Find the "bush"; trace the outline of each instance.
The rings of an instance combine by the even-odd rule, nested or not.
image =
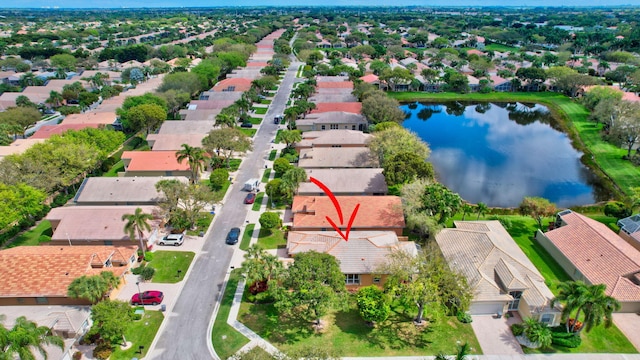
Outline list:
[[[40,235],[38,239],[38,243],[48,242],[51,241],[51,236],[45,235]]]
[[[291,168],[292,166],[289,161],[285,158],[279,158],[275,160],[273,164],[273,168],[277,175],[278,174],[284,174],[287,170]]]
[[[83,354],[81,353],[83,352],[77,351],[75,352],[74,353],[72,357],[73,360],[79,360],[81,359]]]
[[[628,217],[632,214],[632,210],[625,205],[624,203],[616,201],[610,201],[605,205],[604,210],[604,214],[607,216],[615,217],[616,219],[620,219]]]
[[[100,360],[104,360],[108,359],[111,355],[113,351],[113,350],[110,344],[105,342],[98,345],[93,351],[93,357]]]
[[[514,336],[521,336],[524,332],[524,328],[523,324],[519,323],[516,323],[511,325],[511,330]]]
[[[146,252],[145,255],[145,261],[150,262],[153,260],[154,254],[151,252]]]
[[[280,218],[280,214],[276,212],[265,212],[260,215],[259,222],[262,228],[269,229],[279,228],[282,224],[282,220]]]
[[[145,266],[146,265],[142,264],[138,267],[132,268],[131,270],[132,274],[136,275],[140,275],[142,271],[145,267]]]
[[[457,314],[457,319],[462,323],[466,323],[464,324],[470,323],[472,322],[472,318],[470,314],[466,312],[462,311],[459,311]]]
[[[226,183],[228,181],[229,175],[228,171],[225,169],[220,168],[212,171],[209,179],[212,190],[217,191],[215,190],[220,190]]]
[[[557,327],[551,328],[552,334],[552,344],[569,348],[576,348],[581,345],[581,337],[579,333],[570,333],[566,332],[565,326],[559,326]]]
[[[155,273],[155,269],[149,266],[145,267],[144,267],[140,273],[140,275],[142,278],[142,279],[146,281],[152,279]]]

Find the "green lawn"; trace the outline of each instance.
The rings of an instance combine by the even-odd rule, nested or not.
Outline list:
[[[265,169],[265,170],[262,177],[261,182],[266,183],[268,182],[270,177],[271,171],[271,169]]]
[[[229,159],[229,163],[227,169],[230,172],[234,172],[238,170],[242,161],[242,159],[238,159],[233,158]]]
[[[10,248],[20,246],[36,246],[44,243],[49,241],[53,233],[52,229],[51,224],[48,220],[42,220],[40,223],[31,229],[20,234],[12,243],[6,247]],[[43,235],[48,236],[47,241],[41,241],[40,237]]]
[[[282,130],[283,129],[279,129],[276,134],[274,141],[275,144],[279,144],[281,141],[280,135]]]
[[[220,359],[226,359],[236,353],[242,347],[250,341],[226,323],[229,315],[230,309],[238,283],[242,276],[241,269],[234,269],[231,273],[214,323],[212,333],[212,345]]]
[[[260,101],[260,104],[267,104],[265,105],[271,104],[272,100],[268,99],[264,99]]]
[[[147,264],[157,270],[156,271],[152,279],[152,283],[177,283],[183,279],[195,255],[195,252],[174,251],[158,250],[153,253],[153,260]],[[189,241],[201,241],[199,240],[186,240]],[[182,270],[181,271],[178,277],[178,270]]]
[[[261,114],[263,115],[267,113],[268,107],[252,107],[252,111],[253,110],[255,114]]]
[[[243,302],[238,317],[243,323],[284,352],[294,351],[307,347],[316,347],[330,350],[340,356],[360,357],[403,356],[421,356],[434,355],[441,352],[450,354],[455,352],[457,341],[470,343],[474,354],[480,354],[481,350],[470,324],[462,324],[454,317],[439,316],[427,310],[425,318],[429,320],[428,326],[417,327],[412,323],[413,314],[405,313],[396,307],[387,320],[372,327],[368,326],[359,315],[355,305],[348,305],[347,309],[331,311],[327,316],[323,317],[324,328],[320,331],[315,331],[309,323],[296,316],[279,316],[272,304],[256,304]]]
[[[257,195],[255,200],[252,206],[252,210],[255,211],[259,211],[262,204],[265,193],[263,192],[259,192]]]
[[[133,358],[143,358],[146,354],[164,318],[162,311],[156,311],[146,310],[141,320],[133,321],[129,326],[125,333],[125,337],[127,341],[132,342],[132,346],[126,350],[121,350],[119,346],[116,347],[113,353],[110,357],[111,360],[129,360]],[[144,346],[142,353],[139,353],[139,346]]]
[[[226,181],[221,189],[214,191],[214,201],[216,202],[220,202],[224,197],[227,191],[231,184],[231,182],[230,181]]]
[[[518,50],[517,48],[505,45],[499,44],[497,44],[493,43],[495,44],[490,44],[485,46],[485,50],[483,51],[488,51],[507,52],[517,52]]]
[[[207,208],[207,212],[200,212],[198,219],[196,222],[196,228],[187,230],[187,235],[194,236],[200,236],[200,233],[205,233],[208,229],[215,215],[209,213]]]
[[[255,224],[251,223],[253,224],[247,224],[244,231],[239,247],[240,249],[245,251],[249,248],[250,242],[255,226]]]
[[[282,247],[286,245],[286,240],[284,237],[284,232],[279,229],[270,229],[272,230],[261,228],[259,232],[258,240],[258,244],[259,244],[265,249],[276,249]]]
[[[257,125],[261,123],[263,119],[262,118],[252,117],[251,116],[250,121],[253,125]]]
[[[272,149],[269,155],[268,160],[271,161],[275,160],[277,156],[277,151],[275,148],[273,151]]]
[[[103,173],[102,177],[118,177],[118,173],[120,172],[124,172],[125,171],[124,166],[124,161],[120,160],[112,166],[107,172]]]
[[[253,137],[254,135],[257,131],[257,129],[243,128],[239,128],[241,132],[242,132],[249,137]]]

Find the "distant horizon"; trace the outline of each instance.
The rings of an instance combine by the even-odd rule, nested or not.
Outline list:
[[[435,0],[429,1],[411,0],[299,0],[293,4],[286,0],[266,0],[262,1],[250,0],[236,0],[232,4],[218,0],[186,0],[181,2],[182,6],[176,6],[176,1],[166,0],[98,0],[89,2],[82,0],[23,0],[18,3],[17,1],[7,1],[0,5],[0,10],[16,9],[67,10],[79,9],[86,10],[94,9],[98,10],[107,9],[115,10],[122,9],[155,9],[164,8],[171,9],[194,8],[278,8],[339,7],[343,8],[358,7],[391,7],[395,8],[410,7],[466,8],[470,7],[483,8],[495,7],[506,8],[539,8],[543,7],[552,8],[600,8],[623,7],[640,7],[640,0],[540,0],[533,2],[529,0],[511,0],[507,6],[503,0]]]

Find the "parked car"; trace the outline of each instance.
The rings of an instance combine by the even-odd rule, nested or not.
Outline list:
[[[161,239],[159,242],[159,245],[168,245],[179,246],[183,244],[184,238],[184,234],[169,234]]]
[[[256,194],[252,192],[247,194],[244,200],[244,204],[253,204],[255,200],[256,196]]]
[[[131,301],[131,305],[157,305],[162,303],[164,296],[163,292],[155,290],[151,290],[149,291],[145,291],[141,293],[137,293],[132,296]]]
[[[253,124],[249,122],[245,122],[240,125],[243,128],[252,128]]]
[[[231,229],[227,235],[226,239],[226,243],[230,245],[233,245],[237,243],[239,239],[240,231],[240,229],[236,227],[235,227]]]

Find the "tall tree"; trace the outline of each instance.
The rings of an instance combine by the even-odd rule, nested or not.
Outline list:
[[[35,360],[36,358],[33,352],[35,348],[43,358],[48,360],[48,355],[44,347],[46,345],[53,345],[63,350],[64,348],[64,343],[62,338],[52,334],[51,329],[46,326],[38,326],[35,322],[29,321],[26,317],[22,316],[16,319],[14,325],[11,329],[7,329],[4,325],[0,323],[0,359],[4,359],[9,360],[17,358],[21,360]]]
[[[191,176],[190,180],[193,185],[198,182],[200,173],[206,164],[206,160],[208,156],[203,148],[197,147],[192,147],[187,144],[182,144],[182,149],[178,150],[175,155],[178,162],[181,163],[186,160],[189,166],[191,172]]]
[[[620,101],[614,111],[612,115],[613,120],[609,128],[609,137],[618,144],[627,148],[627,158],[631,158],[631,152],[640,137],[640,103],[625,101]]]
[[[74,279],[67,289],[68,296],[74,298],[83,298],[88,300],[92,303],[95,303],[103,299],[111,289],[116,288],[120,282],[120,278],[116,278],[112,271],[102,271],[99,275],[91,276],[84,276]]]
[[[283,267],[277,256],[268,253],[258,244],[254,244],[248,248],[244,256],[244,260],[242,264],[242,269],[245,271],[247,282],[254,293],[268,290],[269,282],[274,279],[283,271]]]
[[[606,284],[597,284],[593,285],[588,285],[584,294],[584,302],[581,308],[584,313],[583,327],[578,332],[585,330],[589,333],[593,328],[603,323],[606,328],[610,327],[613,323],[612,313],[620,310],[621,306],[618,300],[610,296],[606,295]]]
[[[423,210],[432,215],[438,215],[438,224],[444,224],[446,220],[457,213],[462,206],[462,199],[458,194],[453,192],[440,183],[426,185],[422,199]]]
[[[122,216],[122,220],[127,222],[124,227],[124,232],[128,235],[130,240],[135,241],[136,235],[137,235],[141,252],[143,257],[145,256],[146,247],[143,241],[145,231],[151,231],[151,226],[148,222],[154,219],[154,216],[151,214],[144,213],[142,209],[138,207],[133,214],[125,214]]]
[[[486,214],[488,210],[488,207],[485,203],[481,202],[480,202],[476,205],[475,209],[477,214],[477,219],[475,220],[479,220],[479,217],[484,215]]]
[[[404,120],[406,115],[399,107],[398,101],[387,96],[381,92],[376,92],[368,96],[362,101],[362,108],[361,112],[371,123],[378,124],[376,123],[391,121],[400,123]]]
[[[203,147],[210,155],[216,154],[224,159],[228,168],[229,164],[229,160],[233,154],[242,154],[252,149],[252,143],[250,138],[237,128],[224,128],[211,130],[206,137],[202,141]]]
[[[557,207],[552,203],[548,200],[540,197],[525,197],[519,206],[519,210],[522,215],[527,215],[532,217],[537,222],[539,229],[542,229],[542,219],[545,217],[549,217],[554,215],[557,211]]]
[[[30,107],[14,107],[0,113],[0,122],[8,125],[12,125],[20,129],[19,130],[18,134],[24,137],[24,135],[28,128],[34,125],[40,120],[41,116],[38,110],[34,108]]]
[[[427,145],[414,133],[401,127],[392,127],[382,131],[376,131],[369,145],[371,151],[378,159],[384,168],[388,160],[399,154],[407,152],[415,154],[419,158],[426,160],[430,154],[430,150]]]
[[[576,323],[575,320],[570,328],[569,324],[569,319],[573,313],[577,311],[576,318],[580,316],[580,310],[584,304],[585,301],[586,285],[583,281],[565,281],[558,285],[558,295],[552,299],[550,306],[553,307],[560,302],[563,306],[562,307],[561,319],[565,324],[567,332],[573,332]]]
[[[125,333],[133,319],[133,309],[127,302],[117,300],[113,301],[108,299],[94,305],[91,310],[94,327],[97,327],[97,333],[105,340],[112,344],[118,344],[116,343],[126,344]]]
[[[290,148],[292,144],[293,144],[302,140],[302,138],[301,131],[297,130],[284,130],[280,132],[280,140],[284,142],[287,148]]]

